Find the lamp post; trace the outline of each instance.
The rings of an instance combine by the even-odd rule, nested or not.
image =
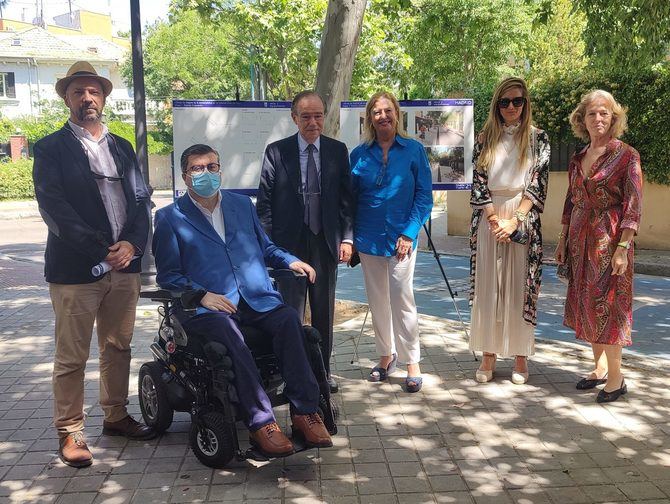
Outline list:
[[[146,110],[143,61],[141,23],[139,0],[130,0],[132,60],[135,118],[136,153],[140,169],[150,194],[154,191],[150,184],[148,164]],[[155,270],[152,256],[149,251],[151,246],[153,225],[150,225],[147,246],[142,259],[142,281],[144,285],[152,282],[152,278],[155,274]]]

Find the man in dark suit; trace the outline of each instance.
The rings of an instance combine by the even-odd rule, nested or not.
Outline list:
[[[330,373],[330,361],[333,345],[333,322],[338,262],[347,262],[351,259],[353,239],[353,200],[351,190],[348,152],[345,144],[321,134],[324,122],[325,106],[320,96],[312,91],[302,91],[292,101],[291,116],[298,128],[298,133],[268,145],[264,157],[256,205],[261,224],[273,241],[314,267],[316,271],[316,281],[308,290],[312,324],[322,336],[322,348],[332,393],[338,388]]]
[[[272,336],[273,347],[286,385],[284,392],[291,402],[291,417],[294,435],[301,434],[307,446],[322,447],[332,446],[331,437],[317,413],[320,392],[318,384],[307,359],[302,325],[297,312],[283,303],[281,296],[272,286],[266,267],[287,268],[307,275],[310,281],[314,281],[314,270],[307,264],[272,243],[262,229],[251,201],[248,197],[221,189],[221,168],[218,155],[209,145],[197,144],[185,150],[181,157],[182,177],[189,191],[174,203],[157,212],[153,246],[157,270],[157,283],[163,288],[173,290],[195,289],[205,292],[195,313],[176,312],[187,332],[204,335],[210,340],[222,343],[233,361],[234,381],[241,409],[245,415],[251,442],[260,452],[270,457],[286,456],[294,452],[294,446],[277,425],[270,401],[261,384],[258,369],[239,329],[240,324],[256,327]]]
[[[54,404],[54,423],[60,439],[59,456],[64,463],[78,468],[92,464],[92,456],[83,438],[84,418],[84,377],[94,323],[96,321],[100,360],[100,404],[104,413],[103,434],[124,436],[134,439],[150,439],[155,433],[129,416],[126,409],[131,355],[130,347],[140,286],[140,256],[144,253],[150,225],[149,198],[132,146],[124,139],[110,133],[101,121],[105,100],[112,89],[112,82],[98,74],[88,62],[77,62],[67,71],[67,76],[56,83],[56,90],[70,110],[70,118],[62,128],[35,143],[33,179],[40,212],[49,229],[45,255],[45,273],[55,314],[55,352],[53,376]],[[96,277],[91,268],[103,262],[108,272]]]

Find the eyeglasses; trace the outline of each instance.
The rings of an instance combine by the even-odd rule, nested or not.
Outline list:
[[[205,169],[211,173],[218,173],[220,170],[220,163],[210,163],[206,165],[193,165],[187,169],[187,173],[195,174],[198,175],[204,173]]]
[[[503,98],[499,99],[497,103],[499,108],[505,109],[509,107],[510,103],[515,107],[513,108],[519,108],[523,106],[526,102],[526,97],[516,97],[512,99],[507,98]]]

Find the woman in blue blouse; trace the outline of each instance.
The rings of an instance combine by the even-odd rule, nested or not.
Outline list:
[[[420,350],[417,312],[413,291],[413,277],[416,258],[415,250],[420,229],[429,217],[432,207],[432,186],[431,173],[424,147],[418,142],[407,137],[401,125],[399,103],[390,92],[378,92],[371,97],[366,106],[364,129],[364,142],[351,152],[352,179],[357,202],[357,209],[354,227],[354,242],[361,259],[367,296],[372,316],[379,362],[370,373],[370,381],[383,381],[395,368],[397,360],[407,365],[406,389],[409,393],[421,390]]]

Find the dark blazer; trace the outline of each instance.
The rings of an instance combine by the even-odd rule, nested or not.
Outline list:
[[[113,244],[113,236],[107,215],[96,181],[91,173],[88,158],[80,142],[66,123],[63,128],[39,140],[34,146],[33,182],[40,212],[49,229],[45,254],[45,276],[47,282],[65,284],[91,283],[97,280],[91,273],[91,268],[103,260],[109,252],[108,247]],[[119,172],[123,177],[122,183],[127,203],[127,219],[118,239],[127,241],[134,245],[141,256],[146,246],[150,224],[150,196],[143,179],[133,148],[128,141],[110,133],[110,149]],[[137,273],[141,268],[141,262],[138,257],[122,272]]]
[[[200,289],[226,296],[233,304],[238,305],[241,296],[253,310],[266,313],[283,303],[281,296],[274,288],[265,267],[285,268],[298,259],[271,242],[261,227],[252,203],[248,197],[223,190],[221,204],[225,229],[225,243],[186,193],[174,203],[156,212],[153,246],[157,272],[156,281],[162,288],[171,290]],[[196,312],[200,314],[210,311],[200,306]]]
[[[266,232],[276,244],[291,251],[298,250],[304,217],[304,204],[303,197],[298,191],[301,181],[298,140],[298,133],[268,145],[265,151],[256,205],[261,223]],[[322,225],[328,247],[334,259],[338,260],[340,243],[344,239],[353,240],[353,217],[354,213],[348,152],[346,145],[334,139],[321,135],[320,140]]]

